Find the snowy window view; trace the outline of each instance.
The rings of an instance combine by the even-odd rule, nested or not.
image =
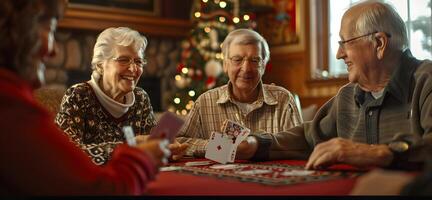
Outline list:
[[[432,59],[432,18],[431,14],[432,8],[432,0],[385,0],[385,2],[392,4],[404,21],[408,30],[408,35],[410,42],[409,47],[416,58],[421,59]],[[330,33],[329,48],[329,75],[333,77],[337,77],[347,73],[346,67],[343,61],[335,59],[338,48],[338,42],[340,39],[339,35],[340,23],[343,14],[350,5],[360,0],[329,0],[329,21],[330,19],[329,28]]]

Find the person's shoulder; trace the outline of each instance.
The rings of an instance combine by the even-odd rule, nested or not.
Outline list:
[[[90,92],[92,90],[91,86],[87,83],[85,82],[81,82],[83,83],[78,83],[73,85],[66,90],[66,95],[77,94],[84,94]]]
[[[139,87],[135,87],[135,89],[133,91],[136,96],[144,98],[149,98],[149,95],[148,94],[143,88]]]
[[[340,87],[338,91],[335,96],[339,97],[340,96],[350,96],[354,95],[354,92],[355,94],[357,84],[349,82],[349,83],[346,84]]]
[[[269,91],[267,92],[274,93],[290,95],[292,93],[285,88],[281,86],[278,86],[274,84],[263,84],[263,86],[264,90]]]
[[[211,89],[201,94],[197,99],[197,101],[200,100],[215,100],[215,101],[224,95],[227,95],[228,91],[228,85],[226,84],[212,89]]]
[[[416,71],[416,75],[423,74],[432,74],[432,61],[430,60],[423,60],[418,67]]]

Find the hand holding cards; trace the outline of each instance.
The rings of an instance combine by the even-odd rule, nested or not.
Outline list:
[[[150,138],[166,138],[172,143],[178,133],[184,122],[183,120],[178,117],[173,113],[169,112],[165,112],[160,119],[155,127],[154,126],[150,132]]]
[[[228,162],[234,162],[236,153],[237,146],[250,134],[250,129],[247,128],[235,122],[230,120],[226,120],[222,128],[222,133],[216,132],[212,132],[210,137],[205,156],[208,159],[224,164]]]

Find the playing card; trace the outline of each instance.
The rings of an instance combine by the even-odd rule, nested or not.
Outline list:
[[[161,117],[156,126],[151,129],[150,133],[150,137],[153,138],[168,138],[171,143],[174,141],[175,137],[178,133],[184,122],[183,120],[178,117],[173,113],[169,112],[165,112]]]
[[[209,168],[213,169],[217,169],[230,170],[235,169],[242,168],[242,166],[234,164],[216,164],[209,167]]]
[[[126,126],[122,127],[122,129],[123,132],[128,145],[131,146],[136,146],[136,141],[135,136],[133,130],[131,126]]]
[[[238,174],[247,175],[252,175],[267,174],[272,172],[272,170],[258,169],[254,169],[256,170],[252,170],[242,171],[238,172]]]
[[[168,166],[166,167],[161,167],[160,170],[161,172],[172,171],[178,171],[182,169],[182,167],[178,166]]]
[[[231,151],[228,162],[234,162],[235,159],[237,146],[250,134],[250,129],[247,128],[243,126],[238,123],[231,120],[225,120],[222,127],[222,133],[232,136],[233,136],[234,144],[233,150]]]
[[[212,161],[193,161],[189,162],[187,162],[186,161],[185,166],[202,166],[209,165],[213,163]]]
[[[290,171],[286,171],[281,173],[280,175],[285,176],[306,176],[310,175],[314,173],[314,171],[310,170],[292,170]]]
[[[250,129],[246,128],[248,127],[243,126],[238,123],[231,120],[225,120],[222,127],[222,133],[234,136],[236,139],[236,143],[239,143],[243,140],[239,140],[238,142],[237,138],[239,137],[244,139],[248,135],[250,134]]]
[[[235,141],[233,137],[229,135],[220,133],[218,132],[212,132],[206,151],[205,158],[215,161],[219,163],[226,164],[230,159],[231,154],[233,150]]]

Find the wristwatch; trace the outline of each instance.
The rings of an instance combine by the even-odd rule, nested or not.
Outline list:
[[[405,152],[409,150],[410,146],[408,142],[404,141],[393,141],[388,144],[389,149],[395,154],[400,154]]]
[[[397,140],[389,143],[388,146],[390,150],[393,154],[393,159],[390,164],[389,167],[392,168],[400,168],[404,163],[404,154],[410,149],[410,145],[408,142],[401,140]]]

